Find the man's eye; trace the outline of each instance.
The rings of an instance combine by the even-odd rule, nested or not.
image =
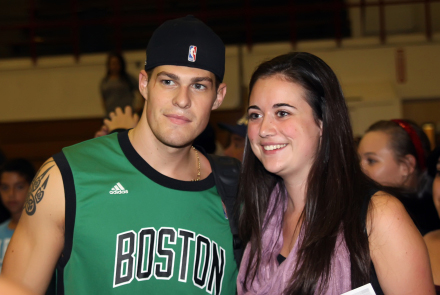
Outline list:
[[[161,80],[162,84],[169,86],[171,86],[175,84],[174,81],[170,80],[162,80],[162,82]]]
[[[198,90],[203,90],[207,88],[205,85],[201,84],[194,84],[194,88]]]

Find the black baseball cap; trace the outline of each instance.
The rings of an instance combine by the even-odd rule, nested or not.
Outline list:
[[[219,127],[232,133],[232,134],[236,134],[246,139],[248,121],[246,113],[243,117],[238,120],[236,125],[232,125],[224,123],[218,123],[218,125]]]
[[[145,68],[146,71],[162,65],[173,65],[190,67],[203,69],[212,72],[222,83],[225,69],[225,46],[223,42],[220,38],[214,31],[201,21],[193,16],[189,15],[185,17],[171,20],[165,22],[158,28],[154,32],[147,46]]]

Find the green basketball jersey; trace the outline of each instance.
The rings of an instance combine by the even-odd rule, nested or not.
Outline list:
[[[179,181],[160,174],[145,162],[131,145],[127,131],[94,139],[66,148],[54,158],[62,174],[66,198],[66,213],[65,246],[57,268],[57,288],[61,294],[236,294],[237,265],[234,259],[232,236],[212,174],[204,180],[196,182]]]

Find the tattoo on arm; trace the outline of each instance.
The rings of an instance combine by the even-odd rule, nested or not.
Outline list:
[[[36,211],[36,205],[43,199],[44,195],[44,190],[46,189],[50,175],[47,174],[51,168],[55,166],[54,164],[48,168],[40,175],[39,174],[44,167],[50,163],[54,162],[53,159],[52,161],[46,162],[40,169],[31,184],[25,204],[24,209],[26,211],[27,215],[32,216]],[[44,177],[46,180],[43,181]]]

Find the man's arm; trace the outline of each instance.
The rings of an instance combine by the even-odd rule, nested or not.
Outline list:
[[[48,286],[56,264],[64,245],[64,224],[65,210],[64,189],[61,174],[54,160],[51,158],[43,164],[34,179],[30,187],[21,218],[8,247],[4,261],[1,275],[10,279],[34,291],[38,294],[44,294]]]

